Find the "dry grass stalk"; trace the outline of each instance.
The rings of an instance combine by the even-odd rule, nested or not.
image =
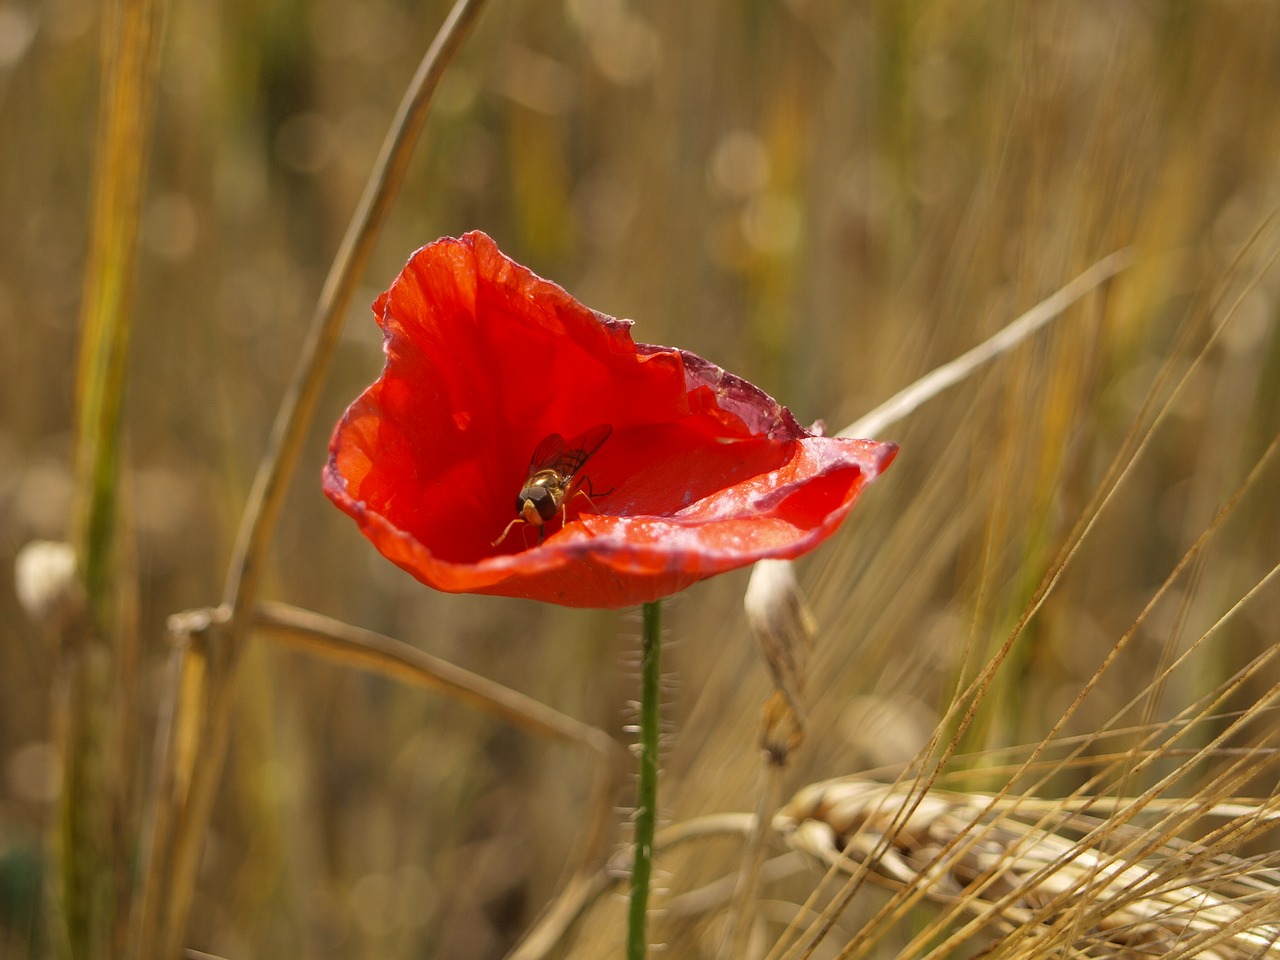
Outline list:
[[[877,787],[885,793],[884,820],[905,820],[905,824],[876,824],[882,834],[868,837],[873,849],[885,850],[907,881],[892,879],[898,890],[882,927],[914,931],[920,912],[906,913],[931,893],[931,870],[945,879],[967,858],[979,860],[985,843],[993,868],[984,880],[971,882],[969,903],[939,895],[933,919],[912,949],[918,954],[939,955],[953,948],[969,930],[989,928],[1004,935],[991,952],[1002,955],[1067,955],[1088,950],[1112,955],[1254,956],[1274,955],[1275,879],[1245,872],[1271,866],[1271,861],[1232,859],[1242,843],[1272,826],[1274,803],[1224,802],[1224,798],[1262,793],[1273,788],[1274,665],[1261,656],[1241,668],[1256,643],[1273,647],[1275,618],[1264,614],[1206,657],[1198,640],[1185,649],[1181,632],[1195,621],[1192,600],[1214,595],[1216,577],[1261,555],[1267,564],[1273,555],[1246,536],[1226,543],[1227,559],[1199,555],[1197,546],[1173,630],[1166,631],[1160,658],[1145,660],[1137,625],[1114,643],[1115,653],[1130,660],[1098,687],[1103,713],[1075,702],[1042,740],[1039,718],[1000,727],[1001,684],[1016,686],[1021,675],[1016,661],[1033,637],[1021,636],[1027,621],[1069,565],[1077,575],[1091,560],[1072,557],[1126,471],[1140,458],[1185,363],[1237,289],[1245,260],[1267,223],[1225,271],[1228,254],[1256,210],[1274,203],[1274,132],[1266,92],[1275,78],[1274,19],[1230,10],[1231,5],[1204,5],[1168,18],[1157,6],[1057,4],[963,9],[963,24],[981,29],[956,29],[957,5],[914,5],[908,17],[890,13],[891,4],[871,14],[859,9],[839,11],[839,5],[782,5],[782,30],[742,30],[730,10],[682,15],[678,6],[652,19],[654,51],[661,38],[665,95],[651,105],[628,90],[628,101],[652,108],[653,130],[665,132],[651,144],[665,150],[674,146],[691,160],[711,163],[654,164],[630,143],[636,114],[629,110],[609,111],[619,122],[594,123],[593,115],[550,113],[531,122],[523,101],[512,96],[516,111],[506,111],[486,83],[485,69],[473,67],[462,87],[482,92],[462,137],[450,139],[485,144],[510,142],[511,181],[531,185],[512,202],[484,176],[463,180],[457,206],[416,206],[396,247],[420,241],[423,224],[482,218],[513,232],[522,224],[527,233],[561,238],[582,229],[576,241],[556,239],[550,245],[599,240],[588,216],[545,214],[571,194],[576,208],[583,196],[644,195],[642,216],[634,216],[623,204],[580,204],[601,207],[629,240],[598,244],[598,256],[558,259],[547,251],[547,241],[526,241],[550,268],[575,277],[574,267],[614,276],[602,281],[612,294],[628,295],[618,276],[634,276],[644,282],[643,256],[669,256],[660,294],[634,311],[652,318],[732,315],[735,297],[719,297],[717,289],[737,289],[743,280],[771,296],[753,299],[751,326],[725,327],[724,342],[736,343],[731,333],[755,334],[763,355],[770,336],[792,336],[789,361],[797,366],[818,354],[838,357],[875,348],[874,360],[850,366],[846,400],[853,407],[875,391],[889,393],[915,371],[914,360],[923,355],[950,356],[983,335],[990,305],[1023,296],[1046,277],[1059,275],[1064,262],[1127,242],[1144,249],[1144,262],[1097,311],[1097,332],[1070,335],[1071,342],[1027,348],[1011,376],[1032,379],[1048,370],[1036,388],[1053,397],[1055,410],[1011,404],[1008,417],[996,417],[981,390],[959,399],[968,418],[940,416],[952,439],[942,442],[923,429],[903,448],[939,465],[935,479],[918,488],[902,483],[911,499],[886,547],[867,547],[850,539],[837,549],[828,550],[809,585],[823,625],[833,630],[848,621],[848,636],[827,638],[815,651],[803,702],[799,696],[776,698],[775,742],[787,743],[807,708],[813,718],[811,730],[823,730],[823,746],[831,749],[803,775],[814,782],[834,771],[858,769],[832,736],[830,704],[845,702],[868,685],[948,714],[936,737],[920,754],[927,775],[910,788]],[[200,886],[218,902],[191,931],[214,951],[187,956],[314,955],[322,935],[326,949],[343,955],[420,956],[434,948],[436,955],[494,956],[493,945],[480,935],[475,895],[417,904],[422,920],[397,936],[376,924],[360,926],[359,917],[386,921],[385,910],[368,908],[368,898],[355,898],[354,889],[366,879],[387,880],[409,867],[441,877],[440,890],[466,885],[466,872],[458,869],[459,858],[437,855],[444,844],[465,854],[474,837],[464,817],[458,824],[436,819],[431,830],[414,830],[415,820],[431,821],[447,803],[412,809],[395,830],[378,832],[365,824],[380,824],[397,803],[383,803],[379,793],[395,791],[366,790],[363,808],[333,795],[281,803],[285,818],[295,822],[311,812],[340,828],[324,839],[336,856],[318,869],[310,851],[281,870],[238,870],[241,856],[211,858],[202,866]],[[225,606],[178,623],[184,648],[175,658],[169,688],[180,693],[166,705],[180,714],[171,726],[161,717],[161,734],[175,728],[173,757],[156,771],[163,816],[185,817],[195,757],[214,772],[198,777],[217,788],[219,747],[203,736],[206,716],[229,716],[216,702],[211,709],[202,698],[212,692],[233,689],[222,677],[203,674],[217,653],[218,618],[235,606],[244,629],[262,629],[259,581],[294,454],[287,451],[271,469],[277,474],[261,486],[233,566]],[[1199,463],[1192,496],[1162,496],[1178,492],[1148,481],[1141,504],[1176,508],[1191,503],[1183,522],[1199,522],[1216,496],[1218,473],[1206,465],[1245,463],[1255,443],[1214,442],[1215,437],[1240,435],[1264,442],[1275,418],[1250,412],[1251,401],[1262,409],[1274,397],[1269,389],[1256,390],[1245,355],[1274,356],[1274,333],[1266,334],[1266,324],[1274,325],[1274,284],[1248,284],[1240,297],[1257,296],[1244,317],[1265,325],[1253,333],[1225,337],[1204,368],[1223,360],[1215,398],[1189,396],[1171,418],[1178,464]],[[720,218],[726,199],[704,188],[724,157],[735,151],[706,152],[721,132],[679,94],[734,67],[735,29],[755,42],[758,36],[770,37],[770,60],[763,63],[755,48],[737,66],[744,70],[736,87],[750,106],[746,110],[718,95],[721,84],[706,84],[717,96],[695,97],[721,111],[730,128],[720,146],[749,143],[770,163],[773,178],[745,210],[782,199],[781,210],[801,209],[799,256],[759,256],[755,263],[710,270],[702,248],[681,237],[700,237],[711,217]],[[1020,457],[1077,466],[1087,488],[1095,467],[1106,465],[1115,419],[1129,418],[1131,409],[1114,401],[1147,381],[1143,364],[1169,358],[1095,498],[1082,510],[1071,470],[1040,473],[1041,502],[1082,523],[1066,537],[1063,552],[1048,565],[1040,551],[1063,540],[1047,523],[1045,544],[1027,532],[1026,541],[994,521],[981,560],[981,588],[976,593],[962,580],[947,594],[947,604],[912,584],[944,582],[935,570],[973,559],[965,547],[971,529],[987,509],[985,483],[966,481],[964,466],[955,466],[951,446],[979,446],[986,467],[1008,474],[991,499],[1016,491]],[[747,722],[759,701],[755,688],[739,681],[740,652],[726,644],[688,643],[682,675],[710,679],[701,722],[682,722],[683,742],[697,741],[701,753],[688,765],[671,769],[671,811],[691,819],[702,811],[751,806],[749,786],[742,786],[759,763],[748,738],[732,735]],[[244,54],[270,47],[271,25],[252,12],[219,17],[219,32],[230,38],[225,54],[211,38],[200,38],[199,70],[176,72],[167,97],[210,130],[210,142],[255,149],[217,118],[245,114],[230,97],[225,104],[210,76],[241,76]],[[52,142],[63,147],[53,168],[65,175],[63,158],[74,159],[56,133],[66,121],[42,91],[68,91],[63,65],[85,55],[70,42],[66,11],[41,9],[33,47],[42,70],[10,69],[17,60],[5,61],[8,118],[20,120],[24,112],[54,132]],[[236,246],[237,228],[216,216],[200,179],[223,183],[221,177],[205,177],[195,151],[184,145],[186,175],[161,167],[154,188],[190,195],[200,213],[202,269],[185,268],[180,275],[185,290],[213,291],[210,280],[235,281],[239,260],[224,252]],[[711,844],[700,843],[689,871],[676,856],[667,860],[676,896],[666,903],[668,917],[721,909],[734,880],[733,866],[712,861]],[[210,406],[222,379],[207,386],[209,367],[183,362],[184,379],[201,387],[171,397],[174,424],[181,424],[182,442],[173,446],[173,435],[158,443],[146,414],[130,425],[147,458],[188,458],[203,422],[191,410]],[[562,955],[560,940],[579,914],[596,899],[606,915],[625,857],[589,876],[578,875],[540,926],[544,946],[518,956]],[[327,78],[319,87],[342,90],[342,97],[320,96],[304,105],[309,113],[328,118],[369,93],[333,53],[354,45],[321,41],[325,16],[311,18],[320,60],[302,57],[296,74],[305,79],[309,71]],[[971,616],[969,653],[940,665],[927,660],[933,652],[924,643],[912,662],[886,679],[876,659],[893,661],[900,643],[923,633],[933,614]],[[1127,607],[1121,615],[1110,602],[1112,593],[1139,591],[1149,597],[1149,569],[1110,558],[1098,567],[1106,591],[1072,597],[1070,576],[1055,599],[1086,604],[1095,620],[1108,628],[1132,616]],[[57,317],[59,300],[39,296],[39,287],[67,284],[61,270],[34,269],[18,283],[17,308],[11,308],[16,281],[0,277],[0,325],[25,328],[32,318]],[[246,837],[255,842],[275,829],[255,799],[258,791],[218,788],[224,831],[211,849],[250,850]],[[579,61],[553,32],[508,27],[502,36],[524,37],[513,46],[520,54],[527,38],[547,65],[568,65],[568,100],[599,111],[601,86],[576,70]],[[39,231],[23,225],[32,212],[16,209],[13,217],[15,254],[29,247],[38,261],[74,261],[80,254],[48,257],[53,244],[33,241],[66,219],[65,200],[26,186],[23,193],[37,197]],[[64,380],[24,361],[42,355],[24,344],[64,346],[55,322],[13,342],[14,383],[30,377],[42,401],[54,390],[61,410]],[[15,404],[0,438],[0,461],[9,466],[7,446],[44,433],[50,420],[46,403]],[[430,599],[408,601],[377,578],[359,582],[350,594],[430,616],[442,608]],[[148,576],[144,595],[156,598],[142,621],[155,623],[159,614],[189,601],[189,580],[179,592],[165,586],[165,576]],[[476,933],[461,952],[444,948],[431,931],[445,913],[466,916]],[[59,184],[59,194],[79,204],[79,187],[41,176],[30,151],[13,151],[11,179]],[[202,332],[229,304],[222,295],[187,298],[182,320]],[[174,366],[170,340],[142,337],[137,366],[149,381],[153,370]],[[10,669],[3,727],[23,737],[34,736],[23,718],[25,696]],[[1002,552],[1022,558],[1022,571],[1033,579],[1048,570],[1028,602],[1020,577],[1007,591],[1002,580]],[[297,584],[324,583],[327,564],[301,564],[282,583],[283,593],[304,593]],[[905,853],[893,844],[932,812],[937,816],[934,838]],[[1166,325],[1187,297],[1208,307],[1183,324],[1172,347],[1163,346]],[[504,771],[503,790],[543,788],[554,772]],[[714,204],[689,203],[681,213],[697,230],[675,230],[664,196],[688,199],[705,193]],[[252,220],[252,232],[288,236],[271,221],[298,213],[277,203]],[[21,9],[6,21],[7,56],[21,55],[23,22],[37,22]],[[1237,525],[1248,525],[1273,545],[1274,510],[1264,505]],[[394,77],[401,37],[379,49],[371,72]],[[571,42],[589,35],[585,12],[591,5],[570,5],[572,16],[564,18]],[[1082,675],[1065,672],[1068,695],[1093,696],[1095,682],[1109,664],[1082,685]],[[350,667],[365,663],[364,650],[310,648]],[[113,709],[139,710],[144,718],[152,707],[145,682],[139,698],[118,696]],[[186,908],[170,909],[174,884],[150,883],[158,908],[180,917]],[[1041,637],[1068,637],[1074,646],[1079,619],[1048,623]],[[291,779],[324,784],[294,757],[278,756]],[[173,325],[164,299],[157,299],[153,282],[138,316],[163,315]],[[1108,402],[1095,402],[1089,378],[1117,379]],[[1142,922],[1155,940],[1182,936],[1182,942],[1166,950],[1160,942],[1143,943],[1136,928],[1115,925]],[[888,879],[874,855],[855,863],[854,854],[840,863]],[[785,924],[773,915],[774,901],[754,900],[750,913],[758,920]],[[858,103],[902,105],[901,116],[868,116]],[[627,156],[641,158],[639,177],[602,144],[623,144]],[[190,551],[188,542],[183,565],[195,574],[215,551]],[[370,9],[360,30],[346,32],[373,36],[387,12]],[[329,694],[322,683],[299,700],[303,716]],[[946,669],[957,693],[938,692],[929,669]],[[798,402],[828,410],[829,394],[802,390]],[[794,144],[812,144],[802,178],[795,174]],[[340,746],[325,746],[324,764],[341,771],[345,757]],[[705,621],[724,621],[723,609],[711,607],[720,594],[705,593]],[[202,18],[176,17],[171,37],[179,40]],[[1028,696],[1052,695],[1046,676],[1031,676]],[[201,836],[208,811],[201,812],[178,829]],[[891,66],[901,49],[906,69],[864,73],[864,64]],[[405,721],[374,727],[380,739],[395,740]],[[1023,620],[1007,634],[1006,601],[1010,610],[1026,605]],[[302,187],[322,205],[332,180]],[[1166,270],[1152,262],[1188,243],[1174,258],[1181,266]],[[491,840],[506,844],[524,834],[496,826]],[[743,813],[725,832],[745,836],[753,828]],[[1130,540],[1150,535],[1149,525],[1126,520]],[[925,788],[959,783],[992,792],[953,792]],[[868,953],[881,928],[845,949]],[[6,798],[1,827],[25,813]],[[800,61],[788,59],[788,33],[799,33]],[[183,479],[200,479],[203,457],[192,457]],[[1056,450],[1067,439],[1085,452],[1057,459]],[[811,298],[781,294],[790,285],[815,287]],[[692,955],[689,942],[669,936],[674,955]],[[585,940],[575,956],[612,954]],[[570,172],[561,182],[537,173],[558,168],[557,160]],[[487,206],[469,199],[471,189],[500,198]],[[1150,456],[1146,465],[1168,477],[1170,463]],[[235,771],[236,786],[255,787],[252,772]],[[689,884],[706,883],[706,874],[729,878],[680,895]],[[1004,647],[992,656],[977,638],[989,636]],[[1046,801],[1027,795],[1060,794],[1078,784],[1067,799]],[[821,946],[834,954],[843,935],[838,930]],[[291,939],[283,946],[282,926],[304,942],[311,938],[311,950]],[[982,712],[964,740],[951,734]],[[893,638],[888,655],[877,653],[876,640]],[[936,177],[932,158],[945,158],[945,177]],[[581,136],[561,137],[565,116]],[[1001,509],[1035,525],[1033,512]],[[177,900],[190,893],[190,877],[178,883]],[[835,650],[854,670],[833,669]],[[250,433],[267,425],[248,417],[242,425]],[[381,28],[409,36],[402,20]],[[263,260],[279,256],[280,248],[262,245]],[[781,117],[780,133],[769,133],[769,116]],[[1264,369],[1256,382],[1265,388],[1275,366]],[[894,944],[878,941],[881,955],[895,955]],[[459,166],[456,155],[443,157],[442,170]],[[783,911],[803,912],[789,893]],[[761,868],[761,884],[770,882],[771,860]],[[709,639],[740,627],[726,621]],[[392,633],[408,616],[387,617]],[[353,706],[350,723],[370,722]],[[252,109],[258,85],[244,85]],[[1215,278],[1222,280],[1218,296],[1206,296]],[[264,146],[261,171],[274,170]],[[1010,747],[1001,734],[1032,744]],[[0,483],[0,501],[13,492],[7,482]],[[793,755],[791,768],[800,768],[809,758]],[[1108,939],[1090,944],[1081,939],[1091,933]],[[333,304],[340,290],[326,287],[326,298]],[[761,796],[758,811],[778,808]],[[14,142],[29,142],[14,123]],[[1099,59],[1111,39],[1112,61]],[[1110,512],[1123,517],[1124,496]],[[53,351],[60,371],[66,351]],[[65,536],[65,530],[47,530],[40,536]],[[441,638],[451,639],[458,631],[441,628]],[[824,372],[840,370],[836,362],[822,364]],[[996,717],[989,730],[981,728],[988,714]],[[1142,921],[1144,903],[1157,911]],[[236,32],[251,24],[263,34]],[[872,324],[844,313],[874,316]],[[816,39],[825,57],[812,57]],[[1261,304],[1268,308],[1252,318],[1247,315]],[[714,672],[704,669],[714,649]],[[1167,800],[1175,790],[1190,800]],[[294,423],[305,432],[305,412]],[[310,218],[296,223],[304,228],[316,225]],[[163,838],[169,831],[159,825],[153,832]],[[849,137],[868,141],[854,149]],[[910,477],[904,455],[902,481]],[[485,625],[467,625],[482,636]],[[719,842],[735,852],[742,844]],[[968,944],[951,951],[967,956]],[[268,348],[278,332],[262,338]],[[212,102],[214,113],[196,111]],[[386,660],[388,674],[401,668]],[[716,676],[731,678],[719,689]],[[1194,836],[1198,845],[1188,845],[1182,838]],[[818,341],[820,352],[802,345]],[[141,161],[135,151],[123,161]]]
[[[1090,843],[1066,835],[1075,818],[1065,814],[1049,822],[1029,815],[1013,799],[998,803],[988,795],[931,790],[917,801],[910,788],[845,777],[801,789],[774,821],[792,845],[830,866],[857,872],[866,869],[870,877],[971,915],[970,929],[990,929],[997,938],[989,955],[1044,955],[1049,948],[1064,956],[1140,956],[1221,958],[1280,957],[1280,876],[1266,869],[1275,856],[1248,860],[1230,857],[1198,844],[1166,844],[1161,856],[1138,861],[1097,841],[1117,839],[1106,829]],[[1240,801],[1230,808],[1233,823],[1271,824],[1280,814],[1280,800]]]
[[[625,750],[605,732],[559,712],[534,699],[458,667],[401,641],[282,603],[266,601],[258,605],[257,625],[280,645],[319,656],[341,666],[375,673],[443,694],[496,717],[529,734],[583,746],[593,754],[596,770],[580,855],[585,868],[593,866],[602,858],[613,829],[613,802],[624,766]]]
[[[184,677],[184,686],[167,691],[170,702],[190,691],[186,705],[169,702],[162,708],[176,727],[160,733],[155,782],[163,786],[184,774],[166,768],[181,761],[166,752],[171,735],[176,743],[199,742],[190,762],[189,788],[180,795],[181,809],[161,810],[166,800],[154,797],[148,870],[142,885],[142,907],[135,934],[140,956],[171,956],[177,953],[186,930],[204,838],[229,741],[240,664],[253,621],[265,558],[287,490],[355,289],[399,188],[440,80],[483,5],[483,0],[457,0],[422,60],[404,96],[322,290],[290,387],[282,400],[245,509],[229,567],[223,603],[216,609],[177,615],[179,641],[190,637],[183,624],[192,617],[203,622],[200,653],[193,660],[184,656],[192,645],[180,641],[174,656],[184,664],[170,669],[170,677]]]
[[[1178,951],[1159,949],[1158,956],[1238,956],[1242,953],[1207,953],[1209,947],[1274,918],[1280,908],[1273,891],[1256,910],[1233,919],[1194,889],[1214,878],[1229,886],[1245,881],[1254,864],[1237,858],[1235,851],[1269,828],[1278,808],[1276,799],[1242,804],[1230,799],[1255,779],[1266,775],[1278,759],[1270,720],[1280,695],[1276,685],[1235,713],[1227,703],[1272,663],[1278,651],[1272,647],[1168,721],[1124,732],[1137,740],[1132,750],[1087,758],[1085,750],[1113,732],[1108,726],[1073,743],[1067,757],[1042,765],[1022,764],[998,795],[964,794],[963,814],[956,813],[959,794],[943,794],[915,783],[886,787],[866,781],[843,781],[833,794],[822,784],[798,796],[774,824],[813,853],[812,838],[797,825],[806,818],[835,825],[841,864],[858,866],[811,941],[820,940],[872,870],[902,882],[898,894],[848,945],[842,956],[852,956],[875,943],[921,899],[949,902],[950,908],[914,940],[920,951],[930,940],[945,937],[928,955],[973,936],[998,919],[1020,935],[1005,952],[1019,956],[1017,943],[1033,943],[1036,956],[1055,943],[1078,954],[1104,930],[1112,937],[1131,937],[1131,909],[1177,926],[1183,911],[1172,909],[1166,891],[1178,891],[1199,908],[1193,918],[1173,941]],[[1274,568],[1116,714],[1118,719],[1139,706],[1277,575]],[[1032,774],[1031,789],[1042,789],[1050,775],[1078,763],[1090,762],[1095,771],[1071,797],[1057,801],[1032,800],[1012,792]],[[1176,756],[1180,763],[1138,796],[1111,801],[1097,794],[1119,794]],[[1231,818],[1191,846],[1179,838],[1210,816]],[[922,831],[943,814],[951,819],[924,844]],[[1077,831],[1087,828],[1073,844],[1053,839],[1065,826]],[[1071,810],[1110,811],[1106,820],[1086,820]],[[952,932],[942,932],[963,911],[976,917]],[[1047,740],[1031,749],[1031,760],[1042,757],[1052,744]],[[1255,728],[1264,732],[1248,746],[1238,747]],[[1180,787],[1188,792],[1186,799],[1163,799]],[[1089,683],[1095,684],[1113,661],[1107,661]],[[1038,810],[1041,819],[1029,823],[1024,817]],[[1196,750],[1184,747],[1199,738],[1205,742]],[[970,885],[952,882],[962,874]]]
[[[780,800],[779,771],[804,738],[805,714],[803,695],[806,667],[817,625],[794,574],[793,562],[769,560],[756,564],[743,603],[756,645],[768,666],[775,690],[764,705],[761,724],[761,745],[765,758],[757,809],[759,827],[743,859],[721,956],[740,954],[745,947],[748,925],[744,920],[764,857],[763,838],[767,814]],[[1122,250],[1105,257],[992,336],[954,360],[931,371],[840,432],[840,436],[861,437],[878,435],[941,393],[1016,346],[1132,263],[1133,251]]]
[[[1137,743],[1096,766],[1094,774],[1037,822],[1024,819],[1034,805],[1016,794],[1044,790],[1049,777],[1078,760],[1126,718],[1145,711],[1151,698],[1179,671],[1191,668],[1193,656],[1277,576],[1275,566],[1179,655],[1167,659],[1103,728],[1075,743],[1064,760],[1041,764],[1066,722],[1115,664],[1161,597],[1171,588],[1259,479],[1276,449],[1275,440],[1171,572],[1135,621],[1105,657],[1064,714],[995,796],[939,794],[927,778],[888,787],[864,780],[829,782],[802,792],[774,822],[797,846],[853,873],[836,899],[806,935],[808,946],[793,946],[787,956],[803,955],[825,937],[868,875],[897,882],[898,894],[846,944],[841,956],[863,955],[921,899],[950,905],[913,940],[905,955],[935,955],[995,926],[1007,936],[995,951],[1017,956],[1029,949],[1038,956],[1051,947],[1082,956],[1143,948],[1148,955],[1231,957],[1268,954],[1279,905],[1276,894],[1235,899],[1230,891],[1256,864],[1237,858],[1240,846],[1271,826],[1276,801],[1250,804],[1192,847],[1180,838],[1267,771],[1276,759],[1270,718],[1280,695],[1275,685],[1234,713],[1230,702],[1264,674],[1278,652],[1272,646],[1167,721],[1144,724],[1131,732]],[[1098,806],[1098,795],[1126,796],[1138,782],[1151,784],[1137,796],[1114,803],[1111,814],[1073,842],[1058,836],[1060,811],[1078,805]],[[945,750],[948,757],[983,696],[977,681],[955,704],[968,705],[965,722]],[[1182,762],[1162,776],[1158,765],[1176,751]],[[974,918],[954,930],[950,924],[963,912]],[[1190,799],[1165,800],[1180,788]],[[982,672],[993,676],[1001,657]],[[818,904],[821,885],[808,904]]]
[[[754,828],[750,834],[734,886],[734,890],[718,953],[725,958],[744,956],[752,929],[752,915],[765,858],[769,815],[778,806],[783,795],[782,774],[793,751],[803,742],[805,734],[805,707],[803,696],[808,661],[817,624],[796,578],[792,561],[766,560],[755,565],[743,603],[751,633],[771,675],[774,688],[762,708],[759,738],[761,762]]]

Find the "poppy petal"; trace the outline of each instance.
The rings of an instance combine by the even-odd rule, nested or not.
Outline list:
[[[490,238],[475,231],[459,239],[445,238],[420,249],[374,306],[388,358],[381,377],[350,406],[333,435],[323,481],[326,494],[355,520],[380,552],[423,582],[440,590],[524,597],[574,606],[620,607],[665,597],[707,577],[767,558],[793,558],[815,547],[838,527],[864,486],[889,465],[897,450],[894,444],[816,436],[756,386],[687,351],[632,342],[629,324],[591,310],[502,254]],[[585,461],[565,486],[560,516],[538,529],[519,521],[494,545],[519,514],[516,500],[530,474],[530,459],[548,436],[597,438],[606,432],[607,440],[567,462]]]

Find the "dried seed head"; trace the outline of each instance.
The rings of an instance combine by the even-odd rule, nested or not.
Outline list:
[[[790,561],[764,560],[755,565],[744,599],[744,607],[752,633],[770,671],[776,690],[765,705],[762,717],[761,746],[774,764],[784,765],[788,756],[803,740],[805,715],[802,696],[806,675],[807,659],[812,646],[815,624],[794,574],[794,566]]]
[[[744,605],[749,625],[773,676],[775,684],[798,710],[801,691],[805,681],[805,670],[815,631],[815,622],[794,574],[794,565],[791,561],[765,560],[755,564],[744,599]]]
[[[1141,859],[1067,836],[1033,813],[1042,804],[1025,800],[1030,809],[1021,812],[1019,798],[931,790],[921,795],[908,785],[889,786],[854,777],[805,786],[774,818],[774,827],[794,847],[828,865],[851,871],[865,864],[882,880],[914,889],[944,908],[973,915],[981,925],[1008,935],[1010,944],[1038,942],[1037,955],[1179,957],[1216,960],[1280,958],[1280,929],[1273,906],[1280,901],[1280,886],[1253,862],[1220,855],[1208,861],[1198,845],[1148,844],[1163,851]]]

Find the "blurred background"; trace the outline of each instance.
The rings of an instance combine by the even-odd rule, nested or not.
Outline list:
[[[1234,313],[1007,663],[966,747],[974,751],[1034,743],[1048,731],[1280,428],[1280,333],[1271,213],[1280,201],[1280,7],[1264,2],[833,0],[497,2],[489,6],[445,80],[407,182],[363,282],[273,549],[267,595],[386,632],[628,739],[639,617],[433,593],[384,561],[321,495],[318,478],[331,425],[381,367],[381,339],[367,306],[420,244],[473,228],[595,309],[636,320],[635,339],[686,347],[758,383],[806,421],[838,429],[927,371],[971,347],[1110,251],[1133,245],[1139,263],[1052,328],[890,431],[903,451],[836,538],[798,568],[819,625],[809,679],[811,735],[787,771],[790,786],[905,761],[926,741],[953,687],[1003,641],[1133,425],[1164,363],[1179,377],[1229,308]],[[448,8],[441,2],[174,3],[165,37],[155,142],[145,202],[122,453],[132,571],[119,588],[137,601],[144,729],[158,708],[168,614],[218,601],[239,513],[322,281],[404,87]],[[251,651],[188,942],[218,956],[499,958],[531,923],[572,867],[592,770],[584,753],[533,739],[456,703],[260,643]],[[99,5],[86,0],[0,1],[0,568],[30,539],[68,536],[75,364],[99,75]],[[770,687],[740,610],[747,571],[696,586],[669,604],[663,820],[755,807],[757,712]],[[51,641],[20,610],[10,585],[0,588],[0,956],[44,956],[33,905],[40,889],[42,830],[60,783],[50,740]],[[1195,570],[1164,599],[1064,733],[1097,728],[1153,680],[1159,659],[1196,639],[1280,559],[1280,473],[1269,465]],[[1152,700],[1156,719],[1172,715],[1277,641],[1280,597],[1272,586],[1244,607]],[[657,863],[662,886],[676,895],[733,871],[740,848],[724,840]],[[614,897],[584,922],[573,956],[618,955],[624,906]],[[698,957],[715,922],[667,917],[653,934]],[[1274,666],[1236,693],[1243,706],[1277,682]],[[151,741],[141,738],[134,775],[144,783]]]

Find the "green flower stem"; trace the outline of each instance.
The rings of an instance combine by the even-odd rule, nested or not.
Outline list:
[[[643,960],[647,950],[646,925],[656,818],[660,725],[660,690],[661,600],[643,604],[643,636],[642,643],[639,759],[640,763],[638,794],[635,817],[634,861],[632,876],[627,955],[628,960]]]

